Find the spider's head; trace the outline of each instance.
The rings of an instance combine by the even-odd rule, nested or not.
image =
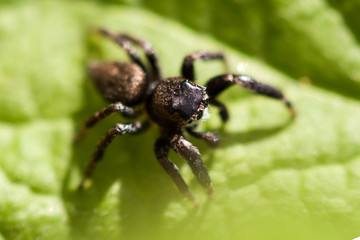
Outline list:
[[[166,122],[167,124],[179,126],[188,126],[193,124],[197,121],[205,118],[208,114],[207,110],[208,102],[208,96],[204,87],[203,87],[183,78],[178,77],[174,78],[169,78],[161,81],[155,90],[152,100],[152,111],[156,116],[155,118],[160,120],[160,122]]]
[[[208,101],[208,96],[204,88],[187,80],[184,80],[176,83],[177,87],[172,96],[169,106],[169,113],[176,116],[180,121],[186,123],[186,125],[192,124],[203,117],[205,112],[207,111]]]

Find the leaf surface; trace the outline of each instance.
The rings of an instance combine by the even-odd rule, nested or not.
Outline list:
[[[345,1],[353,7],[333,1],[274,1],[257,2],[212,1],[209,7],[202,1],[195,3],[172,1],[155,6],[151,1],[125,5],[120,3],[55,1],[49,2],[3,2],[0,12],[0,136],[0,239],[271,239],[352,239],[360,235],[360,130],[359,75],[359,30],[349,19],[358,19],[351,9],[359,9],[357,1]],[[195,180],[188,166],[174,152],[169,155],[178,166],[200,203],[197,209],[188,201],[183,199],[169,178],[155,159],[153,145],[159,133],[156,125],[143,135],[118,137],[108,149],[103,160],[97,167],[91,184],[81,193],[76,190],[83,171],[102,135],[117,122],[126,120],[114,115],[91,130],[83,141],[76,145],[71,144],[74,135],[86,118],[106,105],[92,85],[86,74],[86,67],[89,62],[103,60],[126,61],[126,55],[112,43],[92,33],[92,29],[100,26],[115,31],[128,33],[151,42],[159,55],[160,63],[165,77],[176,76],[185,55],[196,50],[222,51],[227,55],[230,68],[235,74],[239,69],[258,80],[280,88],[296,106],[297,116],[293,122],[282,103],[249,93],[242,89],[234,87],[221,95],[221,100],[227,104],[231,116],[227,124],[222,126],[216,108],[211,108],[211,118],[200,126],[201,129],[218,131],[222,137],[222,145],[216,149],[210,149],[200,141],[188,137],[198,147],[207,166],[214,185],[214,196],[210,200]],[[199,83],[205,84],[208,79],[224,71],[222,63],[196,63],[196,75]],[[205,14],[196,14],[202,8]],[[237,23],[242,19],[241,29]]]

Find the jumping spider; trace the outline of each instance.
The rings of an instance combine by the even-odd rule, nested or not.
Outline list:
[[[85,124],[77,136],[77,140],[84,136],[87,130],[106,117],[115,112],[122,114],[125,118],[134,118],[146,112],[148,119],[144,121],[136,121],[128,123],[118,123],[106,133],[98,145],[90,163],[79,186],[81,190],[86,180],[90,178],[96,165],[102,158],[104,151],[116,136],[128,134],[132,135],[141,133],[148,129],[151,124],[155,123],[160,127],[161,137],[155,142],[155,156],[164,169],[172,179],[181,193],[196,204],[196,202],[188,186],[180,174],[177,166],[168,159],[169,149],[173,150],[182,156],[188,163],[197,180],[205,189],[210,196],[212,192],[212,184],[207,169],[201,160],[199,151],[183,135],[184,130],[192,136],[204,140],[209,146],[216,146],[219,142],[218,136],[211,132],[195,132],[196,123],[207,114],[207,108],[209,104],[219,108],[222,121],[226,122],[229,116],[226,106],[216,98],[221,92],[233,85],[238,85],[253,92],[283,101],[293,116],[294,112],[291,104],[278,89],[259,82],[245,75],[233,74],[224,74],[211,78],[207,83],[205,88],[195,83],[194,74],[194,60],[220,60],[225,62],[224,54],[217,52],[206,52],[202,51],[193,53],[185,57],[182,66],[182,77],[162,78],[156,54],[151,44],[124,34],[117,35],[101,28],[98,33],[110,39],[123,48],[132,60],[132,62],[103,62],[90,64],[89,71],[97,89],[110,104],[102,110],[94,114]],[[139,57],[132,44],[136,45],[144,51],[152,69],[147,69]],[[144,106],[145,111],[141,108],[134,109],[139,105]]]

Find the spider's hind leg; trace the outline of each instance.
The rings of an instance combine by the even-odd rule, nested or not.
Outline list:
[[[117,35],[107,30],[103,29],[99,29],[98,31],[99,33],[113,41],[125,50],[125,51],[132,60],[135,63],[139,66],[146,72],[146,68],[144,64],[142,62],[136,50],[127,39],[120,37]]]
[[[98,145],[91,161],[88,165],[84,175],[78,187],[79,190],[83,189],[86,180],[90,178],[94,170],[97,163],[101,160],[104,153],[109,144],[113,141],[116,136],[128,134],[132,135],[141,133],[147,129],[148,129],[149,125],[150,125],[148,121],[144,122],[136,121],[137,122],[129,123],[119,123],[114,126],[116,127],[111,128],[107,133],[102,139]]]
[[[138,39],[126,34],[119,34],[118,37],[122,38],[137,45],[138,46],[143,50],[148,60],[151,65],[155,80],[161,80],[162,78],[162,76],[159,65],[157,54],[150,43],[149,42]]]
[[[131,43],[132,43],[140,47],[144,52],[147,58],[151,65],[155,80],[159,80],[162,78],[157,55],[151,44],[148,42],[138,39],[126,34],[115,34],[107,30],[103,29],[99,29],[98,32],[104,36],[112,40],[124,49],[132,60],[136,63],[146,72],[146,68],[140,59],[136,51],[133,47]]]
[[[84,137],[88,130],[100,121],[112,114],[112,113],[117,112],[123,115],[124,117],[131,118],[137,117],[142,112],[140,111],[134,110],[133,108],[126,106],[123,104],[119,102],[117,102],[109,105],[100,111],[97,112],[86,121],[82,128],[75,137],[74,142],[78,142],[79,141]]]

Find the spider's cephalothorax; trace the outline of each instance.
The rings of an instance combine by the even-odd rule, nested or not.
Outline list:
[[[188,126],[201,119],[208,105],[208,100],[209,98],[204,88],[182,77],[175,77],[166,79],[159,82],[156,88],[149,97],[146,104],[148,113],[154,121],[163,126],[174,127],[181,127]]]
[[[113,113],[117,112],[127,118],[134,118],[146,112],[148,119],[144,121],[135,121],[128,123],[119,123],[109,130],[98,145],[91,161],[78,188],[83,188],[85,182],[91,175],[98,161],[100,161],[106,148],[117,135],[143,133],[153,122],[159,126],[161,134],[155,145],[155,156],[164,169],[171,177],[178,188],[184,195],[195,203],[196,202],[187,185],[180,174],[178,168],[168,157],[169,149],[173,150],[179,154],[187,161],[199,183],[203,186],[208,193],[212,194],[212,185],[207,169],[201,160],[199,151],[183,136],[184,129],[189,135],[204,140],[209,146],[217,146],[219,142],[217,135],[211,132],[199,132],[195,131],[197,121],[206,117],[208,104],[219,108],[220,117],[224,123],[229,117],[226,106],[216,99],[221,92],[232,85],[238,85],[253,92],[283,101],[294,117],[295,113],[289,101],[283,96],[282,92],[268,85],[259,82],[245,75],[233,74],[225,74],[214,77],[208,81],[205,88],[195,83],[194,72],[194,60],[220,60],[225,63],[224,54],[217,52],[206,52],[202,51],[193,53],[185,57],[182,66],[182,77],[162,78],[158,63],[156,54],[150,44],[125,34],[115,34],[101,28],[99,33],[115,42],[127,52],[133,62],[103,62],[91,64],[89,70],[91,76],[97,89],[110,104],[102,110],[94,114],[85,124],[77,136],[76,140],[80,139],[86,134],[87,130],[93,126],[99,121]],[[150,70],[143,64],[132,44],[136,45],[144,51],[150,66]],[[145,106],[134,109],[140,105]]]

